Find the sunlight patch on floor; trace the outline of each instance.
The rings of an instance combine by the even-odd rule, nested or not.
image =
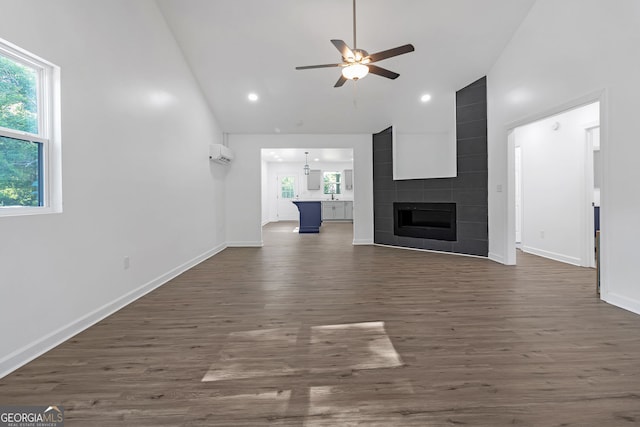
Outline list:
[[[250,394],[245,394],[211,397],[212,404],[222,407],[225,413],[236,414],[246,411],[247,406],[251,408],[252,412],[265,415],[282,417],[286,413],[291,396],[291,390],[281,390]]]
[[[400,358],[384,329],[384,322],[366,322],[349,324],[318,326],[311,328],[311,352],[317,360],[310,372],[317,373],[338,370],[351,369],[355,370],[362,369],[392,368],[402,366]]]
[[[202,382],[288,375],[296,371],[290,364],[291,350],[295,348],[297,336],[299,328],[277,328],[260,330],[237,332],[231,333],[220,354],[219,360],[213,363],[203,378]]]
[[[403,414],[410,406],[405,405],[405,398],[409,398],[415,393],[408,380],[398,380],[374,385],[364,389],[355,389],[350,385],[317,386],[309,388],[309,407],[307,416],[304,423],[304,427],[355,426],[378,426],[390,427],[407,425],[407,419]]]
[[[295,327],[258,330],[231,333],[219,354],[219,360],[210,365],[209,369],[202,379],[202,382],[280,376],[296,374],[305,369],[312,373],[402,367],[401,360],[385,330],[383,322],[365,322],[360,323],[317,326],[311,327],[308,358],[296,357],[299,328]]]

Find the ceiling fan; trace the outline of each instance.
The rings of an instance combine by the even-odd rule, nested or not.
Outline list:
[[[358,80],[370,73],[391,79],[396,79],[399,74],[375,65],[373,63],[396,56],[414,51],[414,46],[409,44],[371,54],[364,50],[356,48],[356,0],[353,0],[353,49],[349,48],[347,44],[342,40],[334,39],[330,41],[341,53],[343,62],[339,63],[295,67],[299,70],[334,67],[342,67],[342,73],[334,87],[342,87],[347,80]]]

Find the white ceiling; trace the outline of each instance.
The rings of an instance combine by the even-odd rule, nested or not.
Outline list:
[[[526,15],[535,0],[360,0],[357,4],[357,46],[371,53],[411,43],[416,51],[376,63],[401,75],[396,81],[370,74],[357,83],[349,81],[341,88],[333,87],[340,74],[340,68],[294,70],[298,66],[340,62],[340,55],[329,39],[342,39],[352,47],[352,0],[157,0],[160,7],[224,132],[233,133],[375,133],[393,124],[407,132],[442,131],[452,123],[454,92],[485,75]],[[423,93],[430,93],[433,99],[424,105],[419,99]],[[251,92],[259,94],[259,101],[251,103],[246,97]]]

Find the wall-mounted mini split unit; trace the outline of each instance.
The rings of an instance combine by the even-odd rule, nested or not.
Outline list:
[[[221,144],[211,144],[209,148],[209,159],[218,163],[227,165],[230,164],[234,157],[233,151],[228,147]]]

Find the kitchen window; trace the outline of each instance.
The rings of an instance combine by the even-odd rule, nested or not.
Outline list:
[[[341,173],[337,172],[324,172],[323,175],[324,190],[324,194],[341,194]]]

